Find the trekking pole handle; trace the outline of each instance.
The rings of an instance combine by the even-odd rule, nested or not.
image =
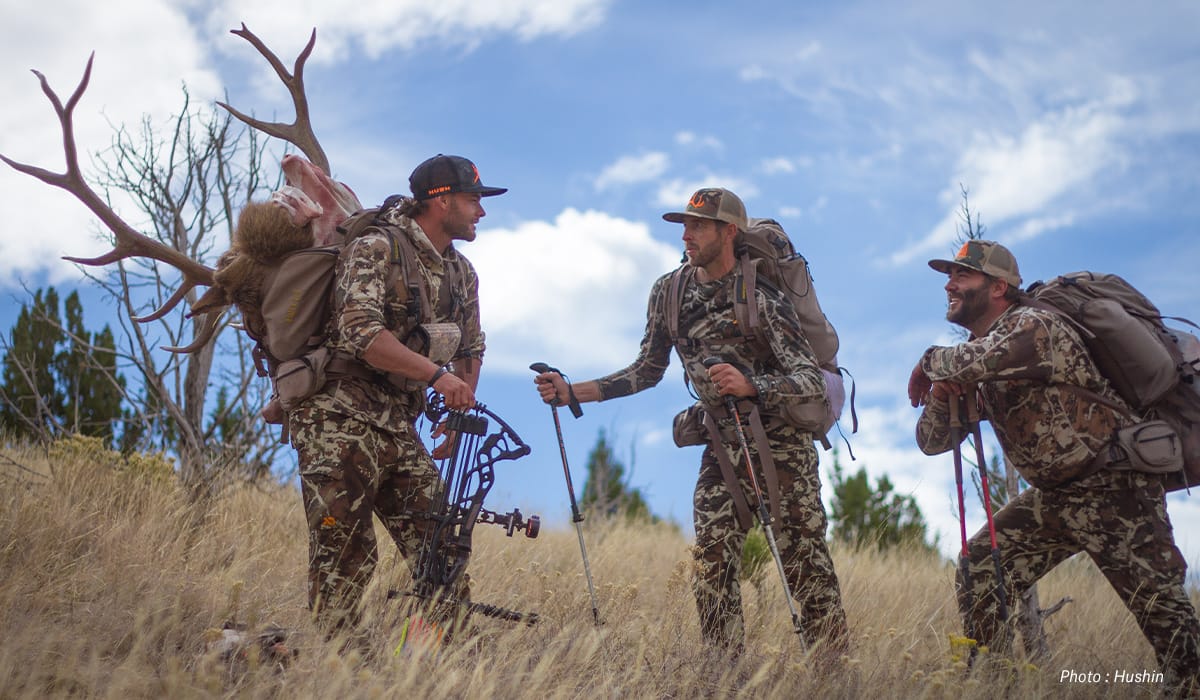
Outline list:
[[[964,385],[963,398],[965,404],[966,422],[966,426],[972,429],[979,424],[980,420],[978,389],[977,385],[974,384]]]
[[[949,426],[953,429],[959,429],[961,438],[961,432],[964,427],[962,416],[964,409],[963,398],[963,394],[951,394],[949,401]]]
[[[736,401],[734,396],[725,393],[722,398],[726,408],[732,415],[736,414]],[[703,367],[710,369],[716,365],[726,363],[726,361],[718,356],[710,356],[702,360]]]
[[[550,366],[546,363],[542,362],[535,362],[530,365],[531,370],[540,374],[551,372],[558,374],[567,383],[569,399],[568,406],[573,416],[577,419],[583,416],[583,412],[579,402],[575,395],[572,385],[565,375],[558,369]],[[559,405],[559,401],[556,397],[551,405]]]

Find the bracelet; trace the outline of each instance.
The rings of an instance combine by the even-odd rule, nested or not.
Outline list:
[[[427,382],[429,386],[433,386],[436,382],[436,381],[449,372],[448,366],[441,366],[435,371],[431,377]]]

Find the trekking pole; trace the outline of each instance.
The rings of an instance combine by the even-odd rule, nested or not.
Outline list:
[[[737,409],[734,397],[730,395],[723,395],[725,407],[733,419],[740,449],[744,457],[747,471],[758,504],[758,517],[763,529],[780,577],[794,629],[799,636],[802,632],[800,619],[795,607],[783,564],[771,525],[772,519],[758,482],[751,458],[748,443],[742,426],[740,413]],[[706,369],[725,362],[721,358],[713,356],[702,361]],[[713,445],[713,449],[723,449],[722,445]]]
[[[966,420],[971,430],[976,452],[977,469],[980,475],[982,495],[991,546],[991,554],[996,574],[996,593],[999,603],[999,610],[1002,621],[1008,622],[1007,596],[1003,576],[1003,572],[992,511],[988,474],[982,445],[981,424],[977,400],[977,390],[973,386],[969,397],[965,397],[966,403]]]
[[[581,552],[589,593],[594,622],[597,627],[601,624],[591,571],[582,530],[583,515],[580,510],[574,492],[560,421],[557,410],[560,403],[556,396],[550,403],[569,499],[570,506]],[[530,365],[531,370],[540,374],[552,372],[567,380],[561,371],[542,362],[537,362]],[[572,390],[568,403],[570,409],[575,418],[581,417],[583,412]]]
[[[973,623],[973,594],[969,564],[968,543],[965,518],[965,498],[964,493],[961,442],[963,438],[963,425],[961,417],[961,403],[963,399],[962,395],[951,396],[949,404],[950,412],[949,425],[951,441],[953,445],[953,454],[958,501],[961,541],[959,564],[962,579],[965,616],[964,617],[964,633],[973,641],[977,641]],[[976,646],[971,646],[968,659],[968,666],[972,663],[976,654]]]

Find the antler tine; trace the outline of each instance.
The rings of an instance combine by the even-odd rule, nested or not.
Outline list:
[[[250,42],[268,62],[292,95],[297,120],[290,124],[262,121],[249,116],[223,102],[217,102],[235,117],[249,126],[293,144],[315,165],[322,169],[327,175],[331,174],[328,159],[317,139],[312,127],[309,108],[303,82],[303,68],[315,45],[316,33],[315,27],[308,42],[295,61],[293,72],[289,73],[276,54],[267,47],[265,43],[242,23],[241,29],[230,30],[232,34],[239,36]]]
[[[154,321],[163,317],[180,303],[192,289],[197,286],[193,283],[184,281],[172,295],[160,308],[145,316],[140,316],[132,318],[135,322],[144,323]]]
[[[94,59],[94,52],[89,58],[80,83],[64,106],[44,75],[34,70],[43,91],[53,106],[59,119],[62,132],[66,170],[61,173],[15,161],[1,154],[0,159],[14,169],[73,195],[99,218],[114,234],[115,242],[112,250],[98,257],[88,258],[64,256],[65,260],[89,266],[100,266],[131,257],[144,257],[160,261],[178,269],[184,278],[180,289],[159,309],[143,320],[159,318],[176,306],[186,293],[197,286],[211,286],[214,280],[212,269],[176,250],[135,230],[120,218],[87,183],[78,164],[78,154],[73,127],[73,112],[89,83]]]
[[[212,339],[219,327],[219,323],[222,315],[220,312],[208,313],[205,321],[206,325],[203,331],[196,335],[192,342],[186,346],[163,346],[162,349],[169,352],[183,354],[188,354],[200,349]]]

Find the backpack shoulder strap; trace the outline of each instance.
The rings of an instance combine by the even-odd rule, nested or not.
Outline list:
[[[384,224],[378,229],[387,236],[391,247],[391,279],[394,287],[401,296],[406,305],[406,312],[411,319],[415,319],[415,325],[433,320],[431,301],[426,294],[421,294],[420,275],[418,268],[418,255],[407,237],[392,226]]]
[[[663,312],[669,335],[677,348],[680,341],[679,328],[679,320],[681,308],[681,300],[683,292],[690,278],[695,274],[691,266],[685,264],[676,269],[668,280],[664,308]]]
[[[372,233],[382,234],[389,242],[392,267],[389,276],[389,284],[399,295],[409,317],[415,319],[418,324],[432,319],[430,300],[421,291],[416,251],[406,237],[384,218],[383,214],[394,205],[398,195],[392,195],[379,208],[365,210],[357,213],[338,226],[338,231],[343,234],[342,246],[348,246],[357,239]]]
[[[756,299],[758,280],[758,270],[753,260],[748,255],[744,255],[739,259],[737,277],[735,284],[734,312],[741,334],[748,338],[756,338],[759,333],[761,326]]]

